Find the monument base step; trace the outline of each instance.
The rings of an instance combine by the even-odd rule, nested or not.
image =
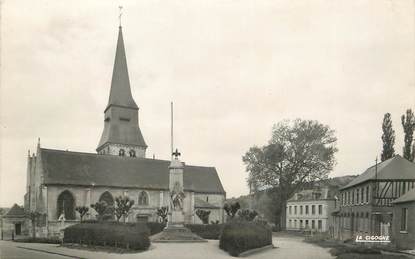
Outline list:
[[[172,243],[196,242],[206,242],[208,241],[200,237],[192,232],[187,228],[183,226],[177,225],[171,225],[166,227],[163,231],[150,237],[151,241],[157,243],[157,242],[162,243],[162,242],[167,243],[171,242]]]

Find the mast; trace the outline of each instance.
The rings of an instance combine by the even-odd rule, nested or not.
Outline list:
[[[174,144],[173,139],[173,102],[171,102],[171,133],[170,131],[171,135],[171,149],[170,153],[173,157],[173,148]]]

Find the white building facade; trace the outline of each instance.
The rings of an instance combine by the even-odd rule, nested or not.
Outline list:
[[[287,230],[297,231],[310,230],[318,232],[325,232],[329,231],[331,217],[331,213],[334,209],[335,205],[335,201],[334,197],[330,197],[330,192],[328,188],[313,190],[304,190],[296,194],[287,202],[286,221]]]

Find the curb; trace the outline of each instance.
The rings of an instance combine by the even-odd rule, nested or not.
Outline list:
[[[80,259],[85,259],[81,257],[78,257],[70,255],[60,253],[56,252],[53,252],[45,250],[33,248],[18,246],[17,247],[17,248],[29,250],[34,251],[41,252],[45,253],[58,255],[66,257]]]
[[[239,254],[238,257],[247,257],[247,256],[261,252],[272,249],[277,248],[276,246],[275,248],[273,244],[270,245],[264,246],[265,247],[256,248],[249,250],[246,251]]]

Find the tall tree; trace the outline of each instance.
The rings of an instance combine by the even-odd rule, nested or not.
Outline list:
[[[413,111],[409,108],[406,112],[406,116],[402,114],[401,120],[404,132],[404,142],[403,153],[403,157],[409,160],[410,161],[414,161],[415,151],[413,147],[413,136],[415,128],[415,117]]]
[[[268,144],[262,147],[251,147],[247,153],[243,156],[243,160],[246,165],[246,169],[249,173],[248,182],[253,182],[262,189],[270,189],[277,195],[271,195],[276,199],[275,202],[280,205],[278,218],[275,223],[280,225],[284,230],[285,226],[286,206],[287,201],[295,192],[299,191],[306,182],[314,181],[320,179],[325,179],[335,164],[335,159],[334,155],[337,151],[336,145],[337,139],[334,135],[334,131],[327,126],[322,124],[317,121],[296,119],[292,122],[288,121],[284,121],[274,125],[271,139]]]
[[[395,154],[394,146],[395,140],[395,132],[393,129],[392,125],[391,114],[387,113],[384,115],[382,127],[383,135],[382,133],[383,149],[381,155],[381,161],[384,161],[388,159],[393,157]]]

